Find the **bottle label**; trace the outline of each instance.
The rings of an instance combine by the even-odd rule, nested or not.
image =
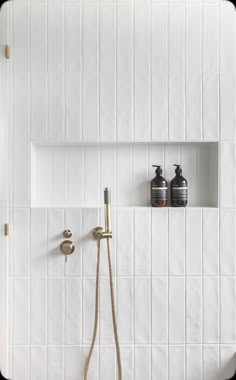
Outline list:
[[[162,187],[152,186],[152,191],[151,196],[153,201],[167,201],[168,199],[168,187]]]
[[[187,201],[188,199],[188,187],[172,187],[171,192],[171,196],[172,200],[177,201]]]

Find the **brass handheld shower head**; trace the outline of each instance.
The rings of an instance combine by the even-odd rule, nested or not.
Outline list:
[[[99,226],[93,229],[93,235],[96,240],[98,240],[106,238],[112,238],[111,224],[110,205],[110,190],[109,188],[105,188],[104,191],[104,212],[105,224],[105,228]]]
[[[110,190],[109,188],[105,188],[104,191],[104,208],[105,226],[105,232],[111,232],[111,224],[110,207]]]

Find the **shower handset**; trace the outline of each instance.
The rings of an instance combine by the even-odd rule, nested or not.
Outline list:
[[[111,198],[110,193],[110,189],[106,187],[104,190],[104,212],[105,226],[103,227],[99,226],[93,229],[93,235],[96,240],[111,238],[112,238],[111,223],[111,209],[110,202]]]
[[[105,226],[105,232],[111,232],[111,225],[110,204],[110,190],[109,188],[105,188],[104,191],[104,208]]]

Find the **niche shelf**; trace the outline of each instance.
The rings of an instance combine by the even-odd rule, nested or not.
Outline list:
[[[183,174],[189,182],[189,207],[218,207],[218,170],[219,144],[216,142],[164,143],[81,143],[75,144],[49,145],[32,144],[31,177],[31,207],[102,207],[102,193],[103,187],[108,186],[112,188],[112,205],[118,207],[126,206],[137,207],[145,207],[150,205],[150,180],[156,175],[152,164],[163,164],[164,175],[169,182],[175,174],[173,164],[180,163],[183,168]]]

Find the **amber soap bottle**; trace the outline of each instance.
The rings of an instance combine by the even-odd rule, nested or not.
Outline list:
[[[177,167],[175,171],[176,175],[172,180],[170,186],[171,184],[171,205],[174,207],[184,207],[187,205],[188,201],[188,184],[186,179],[182,176],[182,172],[181,165],[175,165],[177,164],[173,165]]]
[[[153,207],[166,207],[168,204],[168,185],[166,180],[162,176],[162,169],[160,165],[152,165],[152,166],[157,168],[156,171],[156,176],[152,179],[151,184],[151,203]]]

